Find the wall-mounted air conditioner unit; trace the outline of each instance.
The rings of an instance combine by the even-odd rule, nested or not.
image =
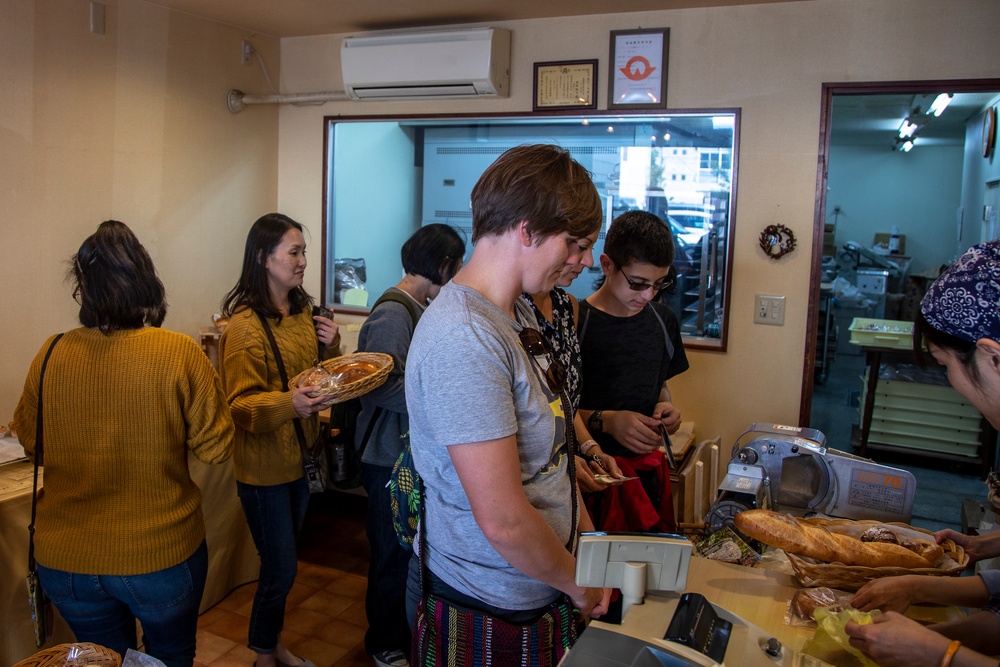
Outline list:
[[[344,38],[341,48],[341,60],[345,92],[354,99],[442,98],[490,96],[505,97],[509,96],[510,32],[504,29],[484,28],[478,29],[388,34]]]

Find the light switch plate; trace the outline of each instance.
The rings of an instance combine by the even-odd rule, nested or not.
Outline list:
[[[776,296],[756,295],[754,307],[754,322],[760,324],[764,324],[780,326],[784,325],[785,300],[785,296]]]

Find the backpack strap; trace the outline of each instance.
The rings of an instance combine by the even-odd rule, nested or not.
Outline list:
[[[370,310],[369,315],[382,303],[391,302],[399,303],[405,306],[410,315],[413,327],[415,328],[419,319],[422,314],[414,300],[407,296],[393,291],[386,291],[375,301]],[[363,436],[357,447],[357,451],[364,452],[375,426],[383,411],[382,406],[377,406],[374,411]]]
[[[372,304],[371,312],[379,305],[386,302],[394,302],[399,303],[405,306],[410,315],[414,328],[419,320],[422,312],[412,298],[395,291],[386,291]]]
[[[668,358],[672,359],[674,355],[674,346],[669,336],[663,317],[650,302],[650,308],[659,323],[664,335],[665,345]]]
[[[589,322],[590,313],[592,306],[587,302],[587,308],[582,308],[582,301],[580,310],[583,314],[582,319],[578,327],[577,339],[579,343],[582,343],[586,332],[588,322]]]

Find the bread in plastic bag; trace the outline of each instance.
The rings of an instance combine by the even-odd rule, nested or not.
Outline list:
[[[845,629],[846,624],[852,620],[860,624],[870,624],[873,617],[880,615],[880,611],[862,612],[853,608],[838,610],[826,607],[819,607],[814,613],[817,629],[812,638],[803,646],[802,653],[841,667],[849,667],[854,664],[864,667],[878,667],[876,663],[862,652],[850,645]]]

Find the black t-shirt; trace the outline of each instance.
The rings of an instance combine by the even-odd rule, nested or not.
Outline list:
[[[689,365],[682,343],[678,321],[672,310],[659,303],[652,302],[636,315],[628,317],[616,317],[597,309],[584,300],[580,304],[578,336],[582,355],[582,385],[580,409],[629,410],[648,416],[652,414],[664,382],[688,369]],[[606,434],[594,435],[603,448],[610,453],[621,453],[622,447]]]

